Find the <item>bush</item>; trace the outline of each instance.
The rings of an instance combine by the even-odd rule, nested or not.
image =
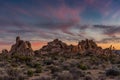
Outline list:
[[[72,72],[72,76],[73,76],[75,80],[80,80],[78,79],[85,76],[85,75],[84,71],[81,70],[77,68],[72,68],[68,71],[70,71],[71,74]]]
[[[9,76],[6,76],[0,77],[0,80],[24,80],[25,78],[25,76],[23,74],[22,76],[20,70],[13,68],[8,68],[10,69],[6,69],[8,70],[6,71],[8,75]]]
[[[116,76],[120,75],[120,71],[118,70],[112,69],[108,69],[110,70],[106,70],[106,76]]]
[[[18,65],[19,64],[12,62],[14,63],[11,63],[12,68],[13,67],[17,67]]]
[[[83,70],[87,70],[89,68],[87,66],[83,64],[79,64],[78,67],[79,68]]]
[[[73,77],[73,75],[68,71],[64,71],[61,73],[59,73],[56,80],[74,80]]]
[[[41,68],[41,64],[39,63],[35,63],[34,66],[34,68]]]
[[[44,61],[45,66],[46,65],[50,65],[54,63],[53,62],[51,59],[49,60],[50,59]]]
[[[89,76],[85,76],[84,80],[94,80]]]
[[[26,65],[32,68],[41,68],[41,64],[40,63],[28,62],[27,61]]]
[[[36,67],[36,71],[34,72],[38,73],[41,73],[42,71],[42,67],[40,63],[35,63],[34,66],[35,69]]]
[[[17,77],[19,72],[18,70],[13,68],[9,68],[8,70],[7,68],[7,73],[8,75],[13,77]]]
[[[28,76],[32,77],[34,73],[33,70],[28,70],[27,73]]]
[[[13,57],[16,61],[17,62],[30,62],[32,60],[32,56],[28,56],[16,54],[14,54],[13,56],[12,54],[12,59]]]
[[[36,73],[41,73],[42,72],[42,68],[36,68],[36,72],[35,70]]]
[[[52,77],[51,76],[44,74],[46,75],[41,75],[41,76],[33,80],[54,80],[50,78]]]
[[[48,67],[51,71],[52,75],[53,74],[57,72],[60,72],[61,70],[62,69],[58,66],[56,66],[52,65]]]

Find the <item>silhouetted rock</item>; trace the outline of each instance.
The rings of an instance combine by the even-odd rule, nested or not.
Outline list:
[[[85,39],[87,40],[82,40],[82,41],[78,43],[78,47],[80,51],[91,50],[89,49],[94,49],[98,48],[97,44],[92,40]]]
[[[53,40],[52,42],[48,42],[48,44],[47,45],[42,47],[39,51],[39,53],[44,54],[53,53],[57,53],[61,54],[67,52],[68,48],[68,45],[65,43],[57,39]]]
[[[47,45],[42,47],[40,50],[35,51],[35,52],[37,55],[42,54],[49,54],[53,53],[62,54],[67,54],[67,55],[71,54],[69,55],[74,54],[80,53],[86,55],[87,55],[91,53],[91,55],[95,54],[100,55],[101,54],[110,55],[114,52],[112,52],[112,47],[104,49],[100,48],[102,47],[97,46],[97,44],[92,40],[88,40],[88,39],[80,41],[78,44],[79,45],[73,46],[75,45],[69,45],[69,46],[65,43],[57,39],[53,40],[52,42],[48,42],[48,44]]]
[[[16,38],[16,43],[14,45],[13,44],[9,53],[12,54],[17,54],[15,53],[22,55],[34,55],[33,48],[32,50],[31,43],[29,41],[25,41],[21,40],[19,36],[17,37]]]
[[[83,40],[79,42],[77,46],[78,50],[76,50],[80,53],[85,53],[83,54],[90,52],[91,53],[95,53],[99,54],[103,53],[103,49],[101,47],[97,46],[97,44],[92,40],[91,40],[85,39],[87,40]]]

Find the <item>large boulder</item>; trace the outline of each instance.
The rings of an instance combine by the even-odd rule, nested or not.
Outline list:
[[[17,37],[16,38],[16,43],[13,45],[12,46],[9,52],[9,53],[13,55],[14,54],[26,55],[31,56],[29,55],[34,55],[34,52],[31,46],[31,43],[29,41],[25,41],[21,40],[19,36]]]

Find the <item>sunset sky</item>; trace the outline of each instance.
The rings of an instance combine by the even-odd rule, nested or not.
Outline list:
[[[116,49],[120,49],[120,0],[0,0],[0,50],[5,48],[9,49],[12,44],[15,43],[15,37],[19,35],[22,39],[27,40],[28,40],[32,43],[33,49],[38,49],[47,42],[52,40],[56,38],[58,38],[63,41],[68,43],[69,44],[77,44],[78,41],[88,38],[88,39],[92,39],[98,43],[98,45],[102,46],[104,48],[109,46],[112,44]]]

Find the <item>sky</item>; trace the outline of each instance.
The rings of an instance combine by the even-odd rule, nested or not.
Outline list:
[[[116,49],[120,49],[120,0],[0,0],[0,50],[4,49],[5,48],[10,49],[10,46],[15,43],[15,37],[19,35],[22,39],[30,41],[32,43],[33,49],[39,49],[48,42],[52,40],[57,38],[69,44],[77,44],[78,41],[85,39],[91,39],[95,41],[101,46],[104,48],[109,46],[111,45],[115,46]]]

